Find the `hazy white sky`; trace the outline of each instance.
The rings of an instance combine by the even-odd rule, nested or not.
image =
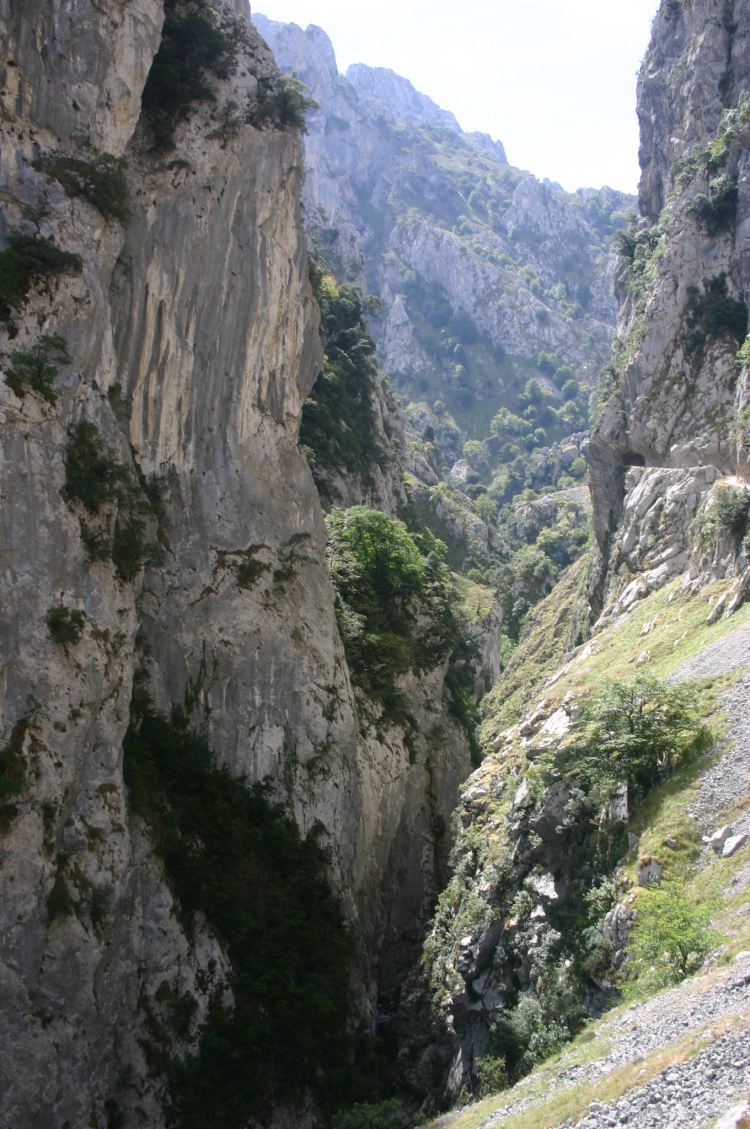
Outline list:
[[[651,23],[659,0],[453,0],[384,0],[364,5],[348,0],[250,0],[254,9],[276,20],[321,26],[332,39],[341,72],[353,61],[391,68],[456,116],[464,129],[486,131],[504,142],[510,163],[561,183],[568,189],[606,184],[634,192],[638,177],[635,96],[636,71],[648,44]]]

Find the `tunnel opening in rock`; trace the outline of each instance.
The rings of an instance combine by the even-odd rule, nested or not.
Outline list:
[[[630,467],[646,467],[646,462],[645,457],[641,454],[636,452],[628,451],[623,456],[623,465]]]

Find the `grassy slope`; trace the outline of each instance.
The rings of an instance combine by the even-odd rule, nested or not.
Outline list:
[[[696,595],[681,591],[677,581],[639,603],[627,616],[595,636],[561,667],[573,621],[575,599],[584,566],[581,561],[569,571],[550,597],[536,611],[532,630],[517,651],[497,690],[487,700],[484,739],[514,723],[543,697],[550,712],[570,693],[580,696],[606,679],[630,679],[646,665],[650,673],[663,677],[750,618],[750,605],[713,625],[706,624],[706,614],[730,582],[717,582]],[[575,1064],[592,1063],[609,1053],[611,1020],[625,1005],[588,1026],[567,1050],[549,1060],[512,1088],[434,1122],[434,1128],[449,1124],[456,1129],[477,1129],[497,1110],[523,1100],[530,1106],[496,1122],[506,1129],[546,1129],[585,1114],[591,1101],[609,1102],[642,1085],[671,1064],[690,1059],[724,1030],[716,1020],[659,1050],[597,1078],[554,1089],[562,1073]],[[698,786],[701,765],[689,767],[652,792],[637,813],[630,829],[640,836],[638,854],[658,854],[669,876],[678,879],[695,903],[715,905],[713,924],[722,937],[722,965],[750,947],[750,891],[732,887],[733,878],[750,862],[750,845],[730,859],[711,858],[696,867],[700,849],[700,829],[686,812]],[[719,736],[726,721],[717,707],[717,696],[744,670],[739,668],[729,674],[701,680],[694,683],[704,718]],[[637,857],[634,851],[625,862],[625,872],[635,881]],[[732,814],[750,806],[750,797],[744,797]],[[673,847],[665,848],[665,839],[676,840]]]

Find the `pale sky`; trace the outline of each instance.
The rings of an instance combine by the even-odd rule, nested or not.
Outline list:
[[[259,0],[251,6],[274,20],[322,26],[332,40],[341,72],[352,62],[387,67],[404,76],[444,108],[453,112],[464,130],[482,130],[503,141],[511,164],[559,182],[567,189],[608,184],[622,190],[635,191],[638,178],[635,88],[637,70],[648,44],[651,23],[659,0],[452,0],[385,0],[360,5],[354,0]]]

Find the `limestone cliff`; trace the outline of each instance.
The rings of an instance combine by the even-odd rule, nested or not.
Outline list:
[[[322,354],[300,218],[301,146],[270,52],[245,18],[243,4],[150,0],[58,4],[2,5],[0,185],[2,189],[0,318],[4,569],[2,583],[2,938],[0,950],[4,1114],[9,1124],[162,1126],[166,1119],[168,1068],[192,1055],[210,1008],[231,1008],[238,969],[204,915],[183,921],[151,826],[135,815],[123,778],[123,743],[132,724],[131,698],[147,689],[154,710],[208,743],[221,765],[249,784],[262,780],[329,853],[329,875],[361,937],[353,992],[360,1014],[369,1015],[379,991],[401,978],[437,890],[446,849],[444,830],[471,755],[465,729],[450,712],[449,656],[402,677],[411,720],[398,725],[353,689],[337,625],[318,493],[298,440],[301,407],[319,372]],[[164,73],[191,27],[200,31],[187,102],[164,103]],[[294,1124],[313,1124],[311,1103]],[[191,1005],[177,1023],[179,1001]]]

